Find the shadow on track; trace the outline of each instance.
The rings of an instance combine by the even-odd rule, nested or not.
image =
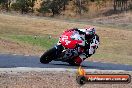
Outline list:
[[[76,69],[79,67],[75,66],[71,66],[67,63],[59,61],[52,61],[51,63],[47,64],[41,64],[39,61],[39,57],[33,56],[28,56],[16,55],[4,54],[0,54],[0,68],[10,68],[23,67],[38,68],[72,68]],[[82,67],[85,69],[92,69],[107,70],[119,70],[132,71],[132,65],[129,65],[115,64],[108,63],[94,62],[85,61],[82,63]]]

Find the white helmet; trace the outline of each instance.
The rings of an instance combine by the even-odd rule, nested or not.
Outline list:
[[[89,41],[94,38],[94,37],[96,33],[95,28],[93,27],[89,27],[82,29],[78,29],[79,31],[85,34],[85,39]]]
[[[96,32],[94,27],[89,27],[85,28],[86,30],[86,35],[95,35],[95,31]]]
[[[87,35],[95,35],[95,28],[93,27],[89,27],[82,29],[77,29],[80,31],[86,34]]]
[[[87,41],[91,41],[94,37],[96,33],[95,28],[93,27],[89,27],[85,28],[86,32],[85,31],[86,35],[85,38]]]

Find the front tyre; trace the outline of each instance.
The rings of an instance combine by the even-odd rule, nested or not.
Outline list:
[[[40,62],[44,64],[48,64],[50,62],[55,58],[56,52],[56,48],[54,47],[50,49],[43,54],[40,58]]]

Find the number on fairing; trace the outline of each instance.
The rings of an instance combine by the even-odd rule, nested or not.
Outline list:
[[[65,36],[62,37],[62,41],[64,41],[68,39],[68,36],[63,35]]]
[[[66,44],[64,45],[70,45],[68,44],[72,41],[65,40]]]
[[[68,45],[71,41],[68,40],[68,36],[63,36],[62,38],[62,42],[63,41],[67,43],[64,45]]]

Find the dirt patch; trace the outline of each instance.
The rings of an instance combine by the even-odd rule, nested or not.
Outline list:
[[[132,30],[132,12],[124,12],[124,13],[112,15],[111,16],[107,16],[103,17],[105,16],[97,18],[95,18],[87,21],[95,24],[104,25],[110,27],[112,27],[120,29],[127,29]]]

